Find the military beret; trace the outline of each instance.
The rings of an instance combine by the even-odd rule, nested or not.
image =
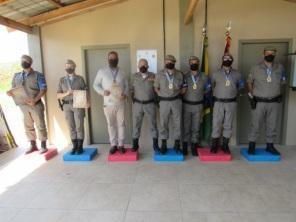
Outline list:
[[[165,58],[165,60],[169,60],[173,62],[176,62],[176,58],[172,55],[166,55]]]
[[[25,60],[31,64],[32,64],[33,60],[29,55],[22,55],[21,59],[24,60]]]
[[[199,58],[196,56],[190,56],[189,58],[189,62],[190,61],[194,60],[200,62]]]
[[[72,60],[71,59],[67,59],[66,64],[72,65],[72,66],[76,67],[76,63]]]

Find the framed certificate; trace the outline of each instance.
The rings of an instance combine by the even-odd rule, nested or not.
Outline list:
[[[29,98],[23,86],[18,86],[20,87],[16,87],[12,89],[11,90],[11,91],[13,95],[13,99],[16,105],[26,105],[25,100],[29,99]]]
[[[121,96],[123,92],[120,86],[121,85],[116,84],[118,83],[113,83],[111,87],[110,94],[111,92],[110,97],[110,99],[114,102],[119,102],[120,100],[120,96]]]
[[[73,108],[88,108],[89,106],[88,100],[87,97],[87,91],[85,90],[74,90],[73,93]]]

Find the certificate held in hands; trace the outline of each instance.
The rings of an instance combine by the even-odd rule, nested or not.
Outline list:
[[[16,105],[26,105],[26,100],[30,99],[29,98],[23,86],[19,86],[19,87],[12,88],[11,91],[13,99]]]
[[[111,87],[110,94],[111,92],[110,96],[111,100],[116,103],[120,101],[120,98],[123,92],[119,84],[115,83],[113,83]]]
[[[73,90],[73,108],[89,108],[89,104],[87,96],[87,91],[85,90]]]

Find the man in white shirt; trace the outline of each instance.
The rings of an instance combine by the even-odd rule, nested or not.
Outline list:
[[[108,53],[108,60],[109,66],[105,68],[99,69],[93,85],[94,88],[97,93],[103,96],[104,100],[104,113],[106,117],[108,128],[109,137],[111,146],[110,150],[110,154],[114,154],[118,150],[121,154],[125,153],[124,143],[125,135],[125,123],[124,116],[125,102],[129,92],[128,85],[128,76],[118,66],[118,60],[119,62],[118,52],[112,51]]]

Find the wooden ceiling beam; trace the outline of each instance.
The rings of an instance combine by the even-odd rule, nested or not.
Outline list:
[[[0,14],[0,24],[1,24],[7,27],[21,31],[28,33],[32,33],[32,27],[16,21],[2,16]]]
[[[60,8],[28,18],[20,21],[21,22],[30,26],[39,25],[55,21],[55,20],[59,20],[64,17],[67,17],[71,15],[79,14],[85,11],[99,6],[103,6],[108,4],[112,4],[121,2],[126,0],[87,0],[80,2]]]
[[[62,8],[64,6],[59,2],[61,1],[55,0],[46,0],[53,5],[58,8]]]
[[[184,21],[184,24],[187,25],[191,23],[193,19],[194,11],[198,2],[200,1],[198,0],[191,0],[188,6]]]
[[[0,5],[2,5],[13,2],[15,0],[0,0]]]

